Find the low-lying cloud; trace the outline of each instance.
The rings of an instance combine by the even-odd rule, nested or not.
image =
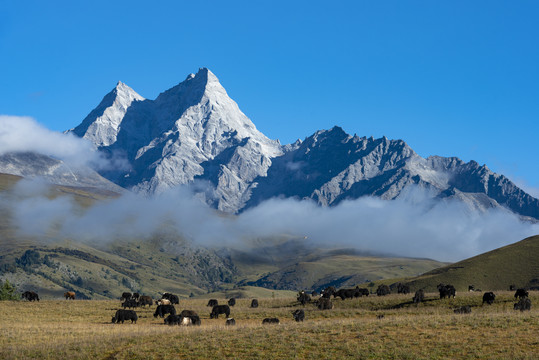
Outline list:
[[[28,152],[33,152],[63,160],[72,165],[79,166],[91,166],[97,169],[109,169],[126,168],[127,164],[121,157],[113,156],[108,156],[96,150],[91,142],[76,136],[70,133],[62,133],[50,130],[40,124],[31,117],[0,115],[0,156],[7,153]]]
[[[116,199],[100,202],[89,208],[83,210],[68,196],[51,199],[44,194],[32,192],[34,181],[22,180],[2,201],[4,205],[8,204],[13,216],[13,220],[20,232],[26,235],[43,236],[54,231],[56,237],[64,237],[78,241],[105,242],[120,238],[148,238],[164,230],[173,230],[196,243],[205,246],[227,246],[237,248],[247,247],[252,239],[273,238],[286,235],[302,239],[307,246],[330,248],[351,248],[361,251],[411,257],[422,257],[445,261],[456,261],[506,245],[539,233],[539,225],[522,222],[514,214],[498,209],[492,209],[483,213],[472,211],[459,201],[434,201],[429,194],[418,188],[410,189],[406,197],[400,200],[389,201],[368,197],[343,202],[334,207],[321,207],[310,201],[300,201],[292,199],[273,199],[265,202],[236,216],[219,214],[200,201],[187,187],[179,187],[170,191],[150,198],[128,193]],[[43,191],[43,183],[35,186]]]

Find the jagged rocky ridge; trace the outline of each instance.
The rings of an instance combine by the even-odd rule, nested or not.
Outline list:
[[[283,146],[263,135],[228,96],[215,75],[204,67],[178,85],[162,93],[154,100],[144,99],[121,81],[78,126],[70,131],[93,142],[95,146],[110,156],[124,156],[131,165],[129,170],[108,171],[100,174],[121,186],[139,192],[151,194],[182,184],[201,184],[198,189],[207,202],[219,210],[236,213],[274,197],[311,199],[324,206],[334,205],[345,199],[353,199],[363,196],[376,196],[385,199],[395,199],[403,195],[406,188],[413,184],[426,189],[437,199],[456,198],[473,208],[482,210],[492,207],[503,207],[524,217],[539,219],[539,201],[520,189],[504,176],[495,173],[473,161],[466,163],[457,158],[429,157],[425,159],[418,155],[402,140],[377,139],[347,135],[340,127],[319,131],[302,141]]]

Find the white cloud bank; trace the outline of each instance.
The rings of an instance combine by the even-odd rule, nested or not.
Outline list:
[[[32,181],[22,180],[8,197],[17,201],[2,200],[5,206],[7,202],[14,215],[13,219],[22,233],[37,236],[43,236],[56,228],[57,235],[79,241],[104,242],[119,238],[146,238],[164,229],[173,229],[197,243],[206,246],[228,246],[240,248],[248,244],[249,240],[289,235],[305,238],[305,244],[315,247],[338,248],[353,248],[361,251],[411,257],[422,257],[445,261],[455,261],[479,254],[520,240],[539,233],[539,225],[521,222],[516,216],[503,210],[493,209],[484,213],[471,212],[466,206],[456,201],[439,202],[425,199],[419,204],[416,198],[428,196],[418,189],[411,190],[415,195],[403,200],[388,201],[369,197],[344,202],[332,208],[320,207],[312,202],[289,199],[275,199],[267,201],[237,216],[223,216],[202,203],[185,187],[180,187],[166,193],[149,198],[130,193],[113,200],[98,203],[83,212],[68,196],[52,199],[29,190],[35,186]]]
[[[127,165],[125,161],[119,157],[107,158],[103,154],[96,150],[91,142],[85,139],[80,138],[70,133],[66,134],[50,130],[40,124],[31,117],[0,115],[0,155],[7,153],[26,152],[33,152],[49,156],[66,161],[71,165],[80,166],[89,166],[99,169],[120,168],[125,168]]]

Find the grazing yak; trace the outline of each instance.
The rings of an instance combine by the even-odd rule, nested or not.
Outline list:
[[[336,289],[334,286],[330,286],[321,291],[321,297],[329,299],[336,291]]]
[[[130,310],[121,309],[116,311],[116,313],[112,319],[112,323],[124,323],[124,321],[131,320],[132,323],[136,323],[138,319],[138,317],[135,311],[131,310]]]
[[[209,300],[207,304],[208,307],[213,307],[217,305],[218,305],[218,300],[216,299],[209,299]]]
[[[171,304],[179,304],[179,297],[176,295],[169,293],[165,293],[162,295],[162,299],[166,299],[170,301]]]
[[[257,299],[253,299],[251,302],[251,303],[250,307],[253,308],[258,308],[259,304]]]
[[[492,305],[495,300],[495,294],[492,292],[485,292],[483,296],[483,304],[486,303],[489,305]]]
[[[438,284],[437,287],[438,291],[439,289],[440,299],[449,298],[452,296],[454,298],[456,294],[455,286],[451,285]]]
[[[228,305],[232,307],[236,304],[236,299],[234,298],[230,298],[228,301]]]
[[[155,312],[154,313],[154,318],[157,318],[158,316],[162,318],[167,314],[171,314],[175,315],[176,313],[176,311],[174,305],[158,305]]]
[[[515,299],[518,298],[520,299],[527,298],[529,294],[524,288],[520,288],[516,290],[514,297]]]
[[[468,314],[472,312],[471,307],[468,305],[464,306],[462,306],[454,310],[454,313],[457,314]]]
[[[180,316],[185,317],[194,316],[198,316],[198,315],[195,311],[191,310],[182,310],[180,314]]]
[[[297,301],[303,305],[303,306],[307,304],[308,303],[310,303],[311,299],[310,295],[308,294],[304,291],[300,291],[298,294],[297,299]]]
[[[305,314],[303,309],[299,309],[292,311],[293,319],[297,322],[304,321],[305,317]]]
[[[195,325],[197,326],[201,325],[201,321],[198,315],[194,315],[192,316],[187,316],[181,317],[181,325],[184,326],[188,326]]]
[[[213,319],[215,318],[216,319],[218,318],[220,314],[225,314],[227,318],[229,317],[230,313],[230,307],[227,305],[215,305],[214,307],[213,305],[212,311],[210,314],[210,318]]]
[[[191,310],[183,310],[179,315],[171,314],[165,318],[164,323],[170,325],[200,325],[201,323],[200,319],[197,314],[197,313]]]
[[[28,301],[38,301],[39,303],[39,297],[37,293],[32,291],[25,291],[21,296],[22,298],[27,300]]]
[[[164,324],[167,325],[179,325],[181,322],[182,317],[180,315],[176,315],[170,314],[164,319]]]
[[[410,287],[407,285],[403,284],[399,282],[397,285],[397,290],[398,294],[409,294],[410,292]]]
[[[129,292],[123,292],[121,297],[120,300],[125,300],[123,301],[130,299],[132,296],[133,295]]]
[[[355,297],[359,297],[359,291],[358,293],[356,288],[352,289],[340,289],[333,293],[334,298],[340,297],[343,301],[348,298],[351,299]],[[355,296],[357,291],[358,295],[358,296]]]
[[[142,307],[148,305],[148,306],[152,306],[153,304],[153,299],[149,296],[143,295],[139,297],[138,301],[138,305]]]
[[[323,310],[328,310],[333,309],[333,305],[334,306],[330,298],[320,297],[317,301],[317,305],[318,309]]]
[[[390,289],[388,285],[382,284],[383,285],[379,285],[376,291],[377,296],[383,296],[387,295],[391,293]]]
[[[130,298],[126,300],[120,305],[125,309],[126,308],[134,308],[138,307],[138,302],[134,299]]]
[[[531,301],[530,299],[526,297],[522,297],[518,302],[514,304],[514,310],[527,311],[531,310]]]
[[[171,301],[167,299],[159,299],[161,300],[157,300],[156,304],[159,305],[171,305]]]
[[[357,291],[358,289],[359,297],[365,296],[369,296],[369,290],[366,288],[362,288],[356,287]]]
[[[72,299],[70,300],[75,300],[75,294],[76,296],[75,292],[71,291],[67,291],[69,292],[65,292],[64,295],[65,299],[67,300]]]
[[[423,302],[424,300],[425,295],[424,294],[424,290],[422,289],[420,289],[416,291],[414,296],[413,299],[413,303],[417,303],[416,304]]]
[[[236,322],[234,318],[227,318],[226,321],[225,325],[228,326],[232,326],[236,325]]]
[[[264,320],[263,318],[262,324],[278,324],[280,323],[278,318],[265,318]]]

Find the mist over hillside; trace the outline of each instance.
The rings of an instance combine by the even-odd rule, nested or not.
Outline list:
[[[312,201],[300,201],[292,199],[271,199],[238,215],[232,216],[220,213],[205,204],[187,187],[181,187],[150,197],[130,193],[96,202],[83,208],[67,194],[49,198],[47,184],[30,180],[21,180],[11,189],[1,194],[2,208],[11,212],[11,220],[21,235],[45,238],[65,238],[88,243],[107,243],[118,239],[149,238],[162,231],[174,232],[198,245],[211,248],[222,247],[245,249],[256,247],[252,240],[285,236],[301,239],[305,245],[315,248],[352,248],[362,252],[398,256],[431,258],[441,261],[455,261],[503,246],[539,232],[539,225],[523,222],[512,213],[498,209],[491,209],[482,213],[472,212],[462,203],[455,201],[433,202],[420,187],[410,187],[406,197],[391,201],[368,197],[343,202],[333,207],[321,207]]]

